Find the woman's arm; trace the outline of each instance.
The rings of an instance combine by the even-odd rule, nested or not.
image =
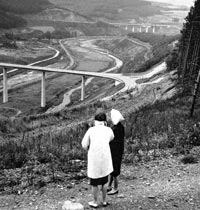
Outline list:
[[[111,142],[114,138],[114,133],[112,129],[109,130],[111,130],[110,136],[110,140]]]
[[[90,141],[89,129],[85,134],[82,140],[82,145],[83,149],[88,150],[89,149]]]

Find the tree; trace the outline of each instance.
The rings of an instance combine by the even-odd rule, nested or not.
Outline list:
[[[179,40],[179,44],[178,49],[175,53],[175,51],[171,54],[167,64],[168,64],[168,68],[177,67],[178,71],[179,79],[180,84],[183,86],[184,90],[188,91],[188,87],[191,90],[194,86],[194,82],[196,78],[198,73],[197,64],[200,64],[200,0],[196,0],[194,4],[195,5],[191,7],[189,12],[183,24],[183,27],[181,31],[181,36]],[[179,62],[174,62],[177,60]]]
[[[49,40],[51,39],[51,33],[52,32],[48,31],[44,33],[44,37]]]

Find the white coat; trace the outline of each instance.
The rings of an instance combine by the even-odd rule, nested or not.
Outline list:
[[[103,122],[95,121],[95,126],[88,129],[82,140],[82,146],[84,149],[88,149],[88,159],[87,174],[89,178],[95,179],[107,176],[108,175],[113,171],[113,168],[111,154],[109,143],[114,137],[113,130],[109,127],[105,126]]]

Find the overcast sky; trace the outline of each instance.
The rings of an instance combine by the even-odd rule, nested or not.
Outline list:
[[[190,6],[194,5],[194,0],[147,0],[150,1],[163,2],[172,4],[181,5]]]

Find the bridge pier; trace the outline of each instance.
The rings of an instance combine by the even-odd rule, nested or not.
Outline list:
[[[81,101],[84,101],[85,97],[85,78],[86,80],[85,76],[82,76],[82,80],[81,91]]]
[[[5,68],[3,68],[3,103],[7,103],[8,101],[8,93],[7,78],[7,73]]]
[[[46,96],[45,91],[45,71],[42,72],[41,88],[41,107],[45,107],[46,105],[46,99],[45,96],[46,98],[45,94]]]

